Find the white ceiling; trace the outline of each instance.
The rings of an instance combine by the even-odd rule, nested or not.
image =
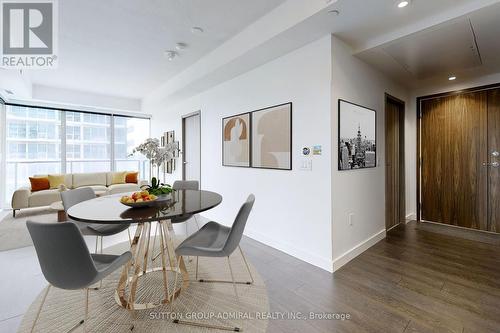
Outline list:
[[[458,68],[470,68],[482,65],[480,54],[476,44],[474,32],[470,20],[466,18],[462,18],[449,24],[447,23],[435,28],[422,31],[400,39],[382,48],[384,52],[412,75],[418,79],[423,79],[431,77],[437,73],[451,73]]]
[[[459,81],[476,77],[500,72],[500,46],[498,40],[500,33],[500,1],[484,2],[483,6],[439,22],[411,30],[407,33],[392,39],[379,40],[380,44],[370,43],[365,43],[366,48],[361,48],[354,52],[358,57],[378,68],[399,82],[409,87],[416,88],[424,85],[448,83],[448,77],[452,75],[457,76]],[[417,3],[415,0],[406,10],[411,15],[416,8]]]
[[[278,57],[330,33],[339,37],[352,47],[354,54],[358,55],[362,52],[370,51],[379,46],[440,23],[445,22],[498,1],[499,0],[413,0],[410,6],[404,9],[397,8],[397,0],[288,0],[285,4],[252,24],[252,31],[261,31],[249,37],[249,33],[242,33],[231,39],[236,43],[226,43],[217,49],[217,59],[209,55],[180,75],[167,82],[151,94],[145,99],[169,98],[172,103],[193,95]],[[407,71],[391,57],[391,65],[400,70]],[[414,59],[413,65],[425,68],[429,66]],[[280,32],[270,35],[264,32],[276,30]],[[239,44],[239,52],[235,52],[234,44]],[[292,9],[291,3],[302,4]],[[331,10],[338,10],[340,14],[334,15]],[[248,50],[243,46],[252,45],[252,50]],[[291,17],[295,19],[293,23],[286,19]],[[307,15],[299,15],[307,11]],[[237,58],[232,55],[238,54]]]
[[[500,0],[412,0],[411,5],[403,9],[396,8],[396,0],[202,0],[152,0],[140,2],[136,0],[60,0],[60,61],[58,70],[32,72],[32,82],[37,84],[125,97],[141,98],[166,85],[169,95],[189,96],[249,70],[329,33],[333,33],[351,46],[354,54],[407,86],[413,86],[422,80],[454,71],[467,70],[470,75],[487,74],[500,71],[500,45],[497,41],[500,31]],[[169,62],[163,54],[164,50],[174,48],[176,42],[186,42],[189,46],[176,61]],[[200,36],[190,33],[191,26],[202,26],[207,32]],[[335,16],[327,12],[333,9],[339,10],[341,15]],[[471,23],[476,37],[475,42],[472,34]],[[478,57],[478,50],[481,54],[482,65]]]
[[[182,71],[246,27],[248,25],[283,2],[284,0],[152,0],[145,1],[130,0],[59,0],[59,66],[57,70],[33,71],[29,74],[34,84],[51,86],[109,95],[140,98],[170,78]],[[188,46],[175,61],[168,61],[164,54],[166,49],[174,49],[177,42],[185,42]],[[206,31],[200,35],[191,34],[191,29],[194,25],[201,27]]]
[[[413,0],[410,5],[405,8],[401,9],[397,7],[398,0],[340,0],[334,7],[342,12],[335,25],[334,34],[352,46],[354,50],[359,51],[371,47],[375,44],[386,39],[392,40],[398,35],[403,35],[407,32],[421,25],[426,25],[427,22],[438,19],[448,12],[453,11],[460,7],[467,6],[475,2],[482,2],[471,0]]]

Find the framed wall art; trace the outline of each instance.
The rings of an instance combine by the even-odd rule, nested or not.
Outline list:
[[[223,126],[222,124],[223,131],[222,135],[223,137],[223,166],[250,167],[250,112],[237,115],[223,118]]]
[[[292,170],[292,103],[286,103],[224,118],[222,121],[223,153],[223,159],[222,164],[226,166],[247,167],[269,169]]]
[[[180,149],[179,148],[179,142],[175,140],[175,131],[168,131],[170,132],[165,132],[163,136],[161,138],[161,147],[168,148],[172,153],[173,158],[165,163],[163,166],[165,172],[169,174],[172,174],[176,169],[176,160],[179,156]]]
[[[287,103],[251,112],[251,122],[252,134],[251,155],[252,167],[259,168],[291,170],[292,166],[292,103]]]
[[[338,104],[339,115],[338,124],[338,170],[347,170],[368,168],[372,168],[376,167],[376,154],[377,150],[376,143],[376,111],[354,103],[339,99]]]

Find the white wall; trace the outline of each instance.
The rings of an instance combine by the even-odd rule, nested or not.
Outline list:
[[[408,104],[408,92],[402,87],[394,83],[374,68],[353,56],[350,48],[338,38],[332,36],[332,109],[331,126],[333,130],[332,141],[333,150],[332,157],[332,212],[333,224],[332,233],[334,266],[335,270],[379,240],[385,237],[385,142],[384,138],[385,116],[385,92],[404,101]],[[337,171],[338,159],[337,151],[338,147],[338,99],[342,99],[377,110],[377,167],[371,169],[344,171]],[[348,214],[354,214],[352,227],[348,223]]]
[[[406,200],[407,214],[412,218],[416,218],[416,139],[417,130],[416,101],[418,97],[459,90],[486,85],[495,84],[500,82],[500,73],[463,80],[459,77],[456,81],[451,82],[444,79],[442,83],[428,82],[424,82],[420,83],[420,87],[411,91],[410,103],[407,109],[406,115],[405,140],[405,149],[407,173],[406,178]]]
[[[129,98],[123,97],[98,94],[72,90],[68,89],[38,85],[34,84],[32,91],[32,99],[46,101],[64,104],[86,106],[110,109],[132,111],[140,111],[141,107],[141,103],[140,99]]]
[[[170,106],[164,101],[144,99],[143,111],[153,115],[152,130],[156,137],[166,130],[175,130],[178,140],[181,135],[181,116],[201,109],[202,153],[202,188],[220,193],[224,199],[220,206],[203,214],[208,217],[226,224],[232,223],[238,208],[250,192],[256,194],[256,202],[245,233],[253,238],[327,270],[332,271],[331,212],[331,99],[331,37],[327,36],[323,38],[174,106]],[[293,171],[284,171],[225,167],[221,166],[221,121],[223,117],[286,102],[293,102]],[[323,155],[313,157],[313,171],[299,171],[301,147],[316,145],[323,145]],[[179,169],[168,181],[181,178]]]

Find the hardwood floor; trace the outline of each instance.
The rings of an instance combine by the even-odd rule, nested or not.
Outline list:
[[[440,225],[410,223],[393,228],[386,238],[339,270],[333,275],[278,251],[246,238],[243,242],[244,251],[266,281],[269,295],[271,311],[286,312],[346,313],[350,315],[350,320],[271,320],[267,332],[448,332],[465,333],[500,332],[500,246],[498,240],[489,235],[466,230],[470,237],[464,237],[463,231]]]
[[[350,320],[270,320],[268,333],[375,332],[440,332],[473,333],[500,332],[500,235],[483,233],[433,224],[418,224],[412,222],[407,225],[400,225],[391,230],[386,238],[349,263],[333,275],[320,269],[245,237],[241,245],[248,258],[266,281],[271,312],[331,313],[347,313],[351,316]],[[0,332],[15,332],[24,312],[46,283],[41,273],[33,247],[0,253],[0,263],[9,269],[0,290]],[[13,292],[22,290],[21,294]]]

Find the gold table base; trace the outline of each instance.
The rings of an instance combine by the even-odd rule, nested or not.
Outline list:
[[[153,249],[150,248],[151,232],[151,226],[152,222],[143,222],[138,224],[136,232],[131,245],[132,261],[125,266],[122,272],[115,295],[115,300],[121,307],[131,310],[141,310],[155,308],[173,302],[179,295],[182,289],[188,288],[189,282],[189,276],[183,258],[176,256],[174,248],[174,231],[170,220],[158,221],[160,243],[161,267],[147,267],[153,264],[151,258],[151,253],[154,249],[154,244],[156,240],[156,236],[154,236],[153,245]],[[154,302],[136,303],[136,295],[139,278],[153,272],[163,272],[163,281],[164,297],[162,300]],[[173,290],[171,290],[169,282],[168,272],[175,272]],[[178,288],[178,276],[181,275],[182,283]],[[130,292],[126,296],[126,289],[128,285]],[[132,268],[133,272],[129,278],[129,273]]]

